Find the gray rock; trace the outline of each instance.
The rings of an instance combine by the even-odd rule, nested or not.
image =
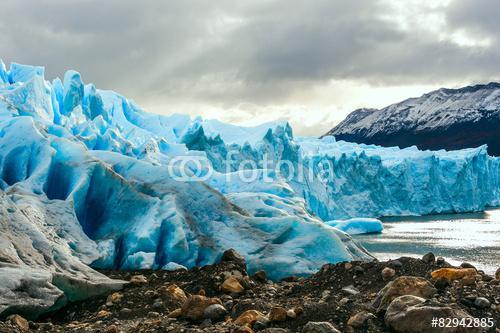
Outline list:
[[[362,311],[350,317],[347,323],[348,326],[355,328],[360,328],[366,325],[368,321],[375,319],[377,319],[375,315],[369,312],[365,311]]]
[[[356,275],[359,275],[364,274],[365,271],[363,267],[359,266],[354,266],[353,270]]]
[[[491,305],[490,301],[487,299],[483,297],[479,297],[474,300],[474,305],[479,308],[489,308]]]
[[[381,312],[385,311],[391,302],[397,297],[405,295],[411,295],[426,298],[432,297],[438,290],[427,280],[423,278],[410,276],[400,276],[386,285],[377,295],[372,305],[377,309],[377,312]]]
[[[304,333],[342,333],[334,327],[331,323],[327,322],[308,322],[303,328],[301,332]]]
[[[163,309],[164,307],[164,305],[162,301],[155,301],[152,306],[155,309]]]
[[[267,280],[267,274],[262,270],[258,270],[254,275],[254,279],[261,282],[266,282]]]
[[[348,285],[350,286],[343,287],[342,290],[345,293],[352,296],[356,295],[360,293],[361,292],[352,285]]]
[[[21,331],[28,331],[29,329],[29,323],[26,319],[19,315],[15,314],[8,317],[7,316],[7,321],[8,321],[17,328]]]
[[[396,272],[393,268],[387,267],[386,267],[382,270],[381,274],[384,281],[389,280],[396,274]]]
[[[450,286],[450,282],[444,277],[440,277],[434,282],[434,286],[438,289],[441,290],[446,288],[446,287]]]
[[[213,304],[204,309],[204,313],[203,315],[205,319],[209,319],[213,321],[214,322],[218,321],[223,320],[228,313],[228,312],[225,307],[219,304]]]
[[[444,258],[440,256],[436,258],[436,265],[438,266],[442,266],[446,264],[446,262]]]
[[[246,262],[243,256],[241,255],[233,249],[229,249],[224,252],[221,258],[221,262],[233,262],[237,264],[239,266],[245,269],[246,269]]]
[[[391,260],[388,264],[391,268],[395,269],[399,269],[403,267],[403,264],[398,260]]]
[[[254,323],[253,328],[256,331],[263,330],[268,327],[269,323],[268,321],[264,320],[258,320]]]
[[[225,301],[223,304],[223,305],[229,312],[232,308],[234,303],[233,300],[227,300],[229,301]]]
[[[149,318],[155,318],[160,317],[160,314],[158,312],[152,311],[150,312],[148,312],[147,315]]]
[[[387,326],[395,332],[400,333],[442,332],[457,333],[472,333],[481,332],[480,328],[454,327],[431,327],[433,318],[456,318],[459,320],[466,318],[471,318],[471,316],[462,310],[449,307],[439,303],[431,303],[423,298],[411,295],[404,295],[393,300],[387,309],[384,319]]]
[[[476,269],[476,267],[469,263],[465,262],[461,264],[460,267],[463,268],[472,268]]]
[[[121,309],[120,309],[119,313],[121,314],[119,315],[126,316],[132,313],[132,310],[128,308],[123,308]]]
[[[428,264],[434,263],[435,259],[436,259],[434,254],[431,252],[430,252],[426,254],[422,257],[422,261]]]
[[[212,321],[210,319],[206,319],[200,324],[200,328],[206,328],[212,325]]]
[[[43,331],[51,331],[54,327],[54,325],[50,322],[47,322],[43,323],[39,323],[39,329]]]
[[[494,278],[492,276],[488,275],[482,275],[482,281],[488,282],[493,280]]]

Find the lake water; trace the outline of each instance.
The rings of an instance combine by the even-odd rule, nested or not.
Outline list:
[[[492,209],[482,213],[437,215],[418,217],[383,218],[384,230],[381,234],[371,234],[354,236],[355,239],[380,260],[394,259],[403,256],[419,257],[431,251],[437,256],[443,256],[450,264],[458,265],[463,262],[468,262],[492,275],[500,265],[500,209]]]

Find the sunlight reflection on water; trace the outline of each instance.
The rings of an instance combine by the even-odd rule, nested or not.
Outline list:
[[[459,264],[463,262],[469,262],[491,274],[500,266],[500,209],[492,209],[483,213],[438,215],[418,217],[410,217],[388,218],[383,219],[385,229],[382,234],[360,235],[354,238],[360,242],[373,254],[381,260],[393,259],[402,256],[413,256],[419,257],[428,252],[432,252],[437,256],[442,256],[452,264]]]

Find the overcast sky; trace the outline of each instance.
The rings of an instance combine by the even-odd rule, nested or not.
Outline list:
[[[74,69],[81,73],[85,82],[94,82],[98,88],[114,90],[135,101],[147,111],[159,113],[187,113],[247,125],[284,118],[289,120],[298,134],[323,134],[357,107],[379,107],[444,86],[451,87],[500,80],[500,0],[415,1],[381,0],[332,0],[302,1],[286,0],[212,1],[178,0],[132,1],[2,0],[0,27],[0,56],[7,65],[12,61],[46,66],[46,78],[62,77],[65,70]]]

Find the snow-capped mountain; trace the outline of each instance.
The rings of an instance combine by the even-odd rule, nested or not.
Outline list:
[[[334,136],[338,139],[360,143],[405,147],[415,145],[422,149],[444,149],[451,150],[475,147],[487,144],[489,154],[500,155],[500,83],[490,83],[488,84],[470,86],[458,89],[441,89],[425,94],[421,97],[408,99],[381,109],[359,109],[349,114],[347,118],[326,134]]]
[[[125,97],[111,91],[103,91],[83,82],[79,73],[69,70],[62,80],[45,81],[43,67],[13,64],[8,71],[0,60],[0,315],[16,310],[33,317],[62,305],[69,300],[76,300],[119,287],[122,282],[110,280],[91,268],[127,269],[189,267],[215,263],[226,249],[233,248],[248,259],[250,273],[263,268],[272,279],[314,273],[323,263],[369,259],[373,257],[341,230],[372,231],[381,225],[365,219],[337,221],[344,218],[474,211],[500,204],[500,158],[489,157],[484,146],[452,152],[421,151],[415,148],[399,149],[339,142],[332,138],[294,138],[292,129],[285,121],[253,127],[242,127],[180,115],[164,116],[147,113]],[[195,161],[196,168],[187,167],[188,180],[179,176],[184,169],[173,161]],[[266,168],[261,164],[265,160],[285,168]],[[244,162],[245,169],[235,167]],[[249,171],[254,171],[254,177],[248,177]]]

